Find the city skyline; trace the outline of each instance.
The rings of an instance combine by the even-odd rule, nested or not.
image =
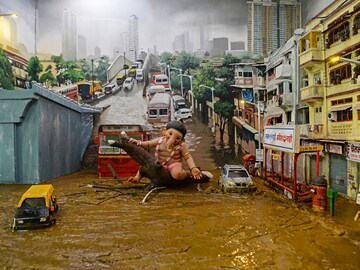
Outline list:
[[[100,46],[102,52],[109,56],[113,55],[114,47],[122,47],[121,43],[120,34],[128,31],[129,18],[133,13],[139,17],[139,50],[152,50],[156,47],[158,52],[172,51],[172,44],[176,36],[180,35],[185,32],[189,32],[194,52],[201,47],[200,36],[204,36],[200,29],[205,29],[209,40],[214,38],[225,37],[229,38],[229,43],[235,41],[242,41],[247,42],[247,0],[241,0],[200,0],[193,2],[189,0],[176,1],[156,0],[139,0],[135,2],[128,0],[105,0],[100,3],[94,0],[65,0],[61,1],[49,0],[26,0],[26,5],[22,5],[23,1],[18,0],[10,1],[0,0],[1,12],[15,11],[19,14],[16,23],[18,30],[17,46],[24,44],[30,54],[41,53],[60,54],[62,50],[62,16],[64,8],[68,8],[75,13],[77,21],[77,35],[85,36],[87,53],[92,54],[96,46]],[[304,22],[313,16],[332,1],[326,0],[314,4],[309,0],[303,0]],[[38,2],[38,9],[35,8]]]

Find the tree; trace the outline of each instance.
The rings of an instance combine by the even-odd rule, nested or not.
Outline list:
[[[223,142],[223,138],[226,126],[229,122],[232,117],[233,117],[234,113],[234,104],[228,101],[224,101],[218,100],[214,105],[214,109],[215,113],[219,115],[220,121],[219,125],[220,137],[220,141]]]
[[[163,63],[170,64],[171,60],[173,56],[170,52],[164,51],[166,52],[161,53],[160,58],[161,56],[161,62]]]
[[[14,88],[13,84],[14,78],[12,67],[7,56],[5,54],[1,48],[0,49],[0,88],[8,89],[9,90],[13,90]]]
[[[107,70],[109,67],[110,66],[109,61],[109,57],[107,56],[102,56],[100,60],[98,61],[98,65],[96,69],[95,70],[96,78],[101,81],[104,82],[108,81],[107,80]]]
[[[40,81],[41,83],[46,85],[47,86],[55,86],[57,85],[57,81],[55,77],[52,73],[51,71],[52,67],[51,65],[48,65],[45,71],[47,71],[40,76]]]
[[[189,76],[191,68],[192,69],[196,69],[198,67],[199,67],[201,61],[200,58],[193,56],[192,55],[188,53],[183,51],[177,57],[173,64],[173,66],[177,67],[182,69],[183,73],[187,73]]]
[[[33,56],[35,57],[31,57],[28,64],[28,72],[30,79],[30,81],[34,81],[39,82],[39,73],[43,71],[43,67],[40,61],[37,57],[38,56]]]
[[[84,74],[83,72],[79,70],[79,66],[75,63],[76,62],[71,60],[69,61],[64,61],[62,55],[58,56],[53,55],[51,58],[54,61],[56,69],[57,72],[56,77],[57,80],[59,85],[67,83],[74,83],[84,79]]]

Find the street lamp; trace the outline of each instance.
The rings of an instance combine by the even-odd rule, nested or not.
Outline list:
[[[193,77],[194,76],[190,75],[181,74],[181,77],[184,76],[189,78],[190,80],[190,86],[191,96],[191,100],[192,112],[194,112],[194,101],[193,88],[192,81]]]
[[[215,130],[215,118],[214,103],[214,92],[215,88],[214,87],[210,87],[203,85],[198,86],[201,87],[206,88],[211,90],[212,94],[212,121],[213,119],[212,123],[213,121],[212,131],[214,134]]]
[[[339,62],[337,61],[342,61],[352,63],[358,65],[360,65],[360,61],[352,59],[340,57],[339,56],[335,56],[331,58],[330,57],[330,61],[334,63]]]
[[[11,16],[15,18],[18,16],[16,13],[8,13],[6,14],[0,14],[0,17]]]

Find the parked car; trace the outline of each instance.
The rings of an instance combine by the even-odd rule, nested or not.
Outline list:
[[[256,185],[252,178],[244,166],[240,165],[233,165],[225,164],[222,169],[221,175],[218,183],[220,189],[224,192],[233,192],[252,191],[256,191]]]
[[[182,108],[180,109],[176,111],[175,111],[174,115],[175,119],[179,118],[183,119],[187,119],[192,117],[192,111],[188,108]]]
[[[106,95],[111,94],[115,91],[116,87],[114,84],[110,84],[110,85],[105,86],[104,91]]]
[[[123,84],[123,89],[132,90],[132,89],[134,85],[134,78],[132,77],[127,77]]]
[[[48,227],[56,222],[55,212],[56,214],[58,207],[54,189],[52,185],[32,185],[22,196],[18,204],[12,226],[13,231],[14,230],[30,229]]]

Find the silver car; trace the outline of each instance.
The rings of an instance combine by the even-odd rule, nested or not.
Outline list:
[[[234,165],[224,164],[221,175],[218,183],[220,189],[224,192],[233,192],[252,191],[256,191],[256,184],[252,179],[250,175],[244,166],[240,165]]]

